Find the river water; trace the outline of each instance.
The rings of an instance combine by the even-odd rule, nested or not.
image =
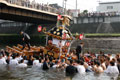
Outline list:
[[[42,70],[41,68],[37,68],[29,66],[29,67],[25,69],[21,69],[13,67],[11,67],[8,65],[6,66],[0,66],[0,80],[120,80],[120,75],[109,75],[104,73],[100,74],[96,74],[92,72],[87,73],[83,75],[77,74],[75,76],[71,77],[72,76],[67,76],[66,77],[65,72],[64,70],[54,69],[50,69],[47,71]],[[5,48],[5,45],[1,45],[3,46],[0,46],[0,49]]]
[[[5,66],[7,67],[3,66],[5,67],[0,67],[0,80],[120,80],[120,76],[116,75],[109,75],[104,73],[100,74],[96,74],[92,72],[87,73],[82,75],[78,74],[74,75],[76,76],[70,77],[72,76],[67,76],[66,77],[65,72],[64,70],[54,69],[50,69],[47,71],[43,71],[41,68],[29,67],[25,69],[20,69],[13,67]]]

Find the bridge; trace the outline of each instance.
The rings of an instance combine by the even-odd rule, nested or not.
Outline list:
[[[46,11],[39,10],[32,8],[25,7],[13,4],[11,4],[3,0],[0,0],[0,19],[9,20],[20,22],[30,23],[41,24],[55,24],[57,20],[57,14],[55,13],[53,13]]]

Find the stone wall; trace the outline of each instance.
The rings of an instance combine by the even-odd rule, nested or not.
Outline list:
[[[91,23],[77,24],[73,24],[69,27],[68,27],[72,33],[77,33],[75,32],[82,33],[120,33],[120,22],[116,22],[112,23]]]
[[[86,50],[96,52],[103,51],[107,53],[119,53],[120,51],[120,38],[85,38],[85,39],[81,41],[79,40],[75,41],[72,45],[73,48],[76,48],[77,45],[82,42],[84,43],[84,51],[88,51]]]

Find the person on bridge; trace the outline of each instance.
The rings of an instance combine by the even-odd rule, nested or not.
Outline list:
[[[27,45],[30,51],[30,36],[26,33],[22,31],[21,32],[20,34],[22,35],[23,46],[22,51],[24,49],[26,45]]]

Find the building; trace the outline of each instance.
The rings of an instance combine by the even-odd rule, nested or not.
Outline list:
[[[70,9],[68,10],[71,14],[72,12],[73,17],[78,17],[79,12],[80,14],[80,9],[75,10],[77,9]]]
[[[49,6],[55,9],[56,9],[57,13],[62,14],[63,14],[63,7],[59,6],[56,2],[55,4],[49,4]]]
[[[97,8],[97,12],[103,13],[104,12],[115,12],[120,13],[120,1],[117,1],[113,2],[100,2],[98,7]]]

